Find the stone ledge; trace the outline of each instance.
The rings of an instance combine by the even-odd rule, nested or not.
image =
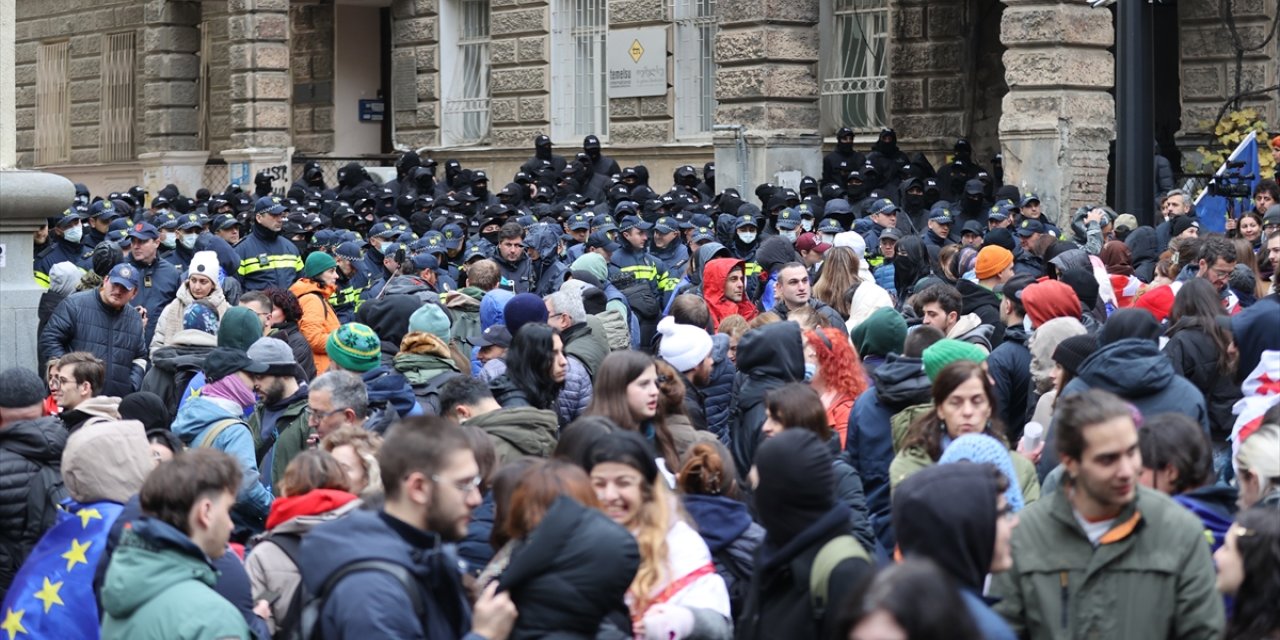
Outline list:
[[[1007,46],[1038,44],[1056,45],[1071,44],[1101,47],[1110,47],[1115,43],[1114,30],[1109,12],[1097,10],[1082,3],[1078,5],[1061,4],[1048,6],[1012,7],[1005,9],[1000,27],[1000,41]]]
[[[1094,88],[1105,89],[1114,86],[1115,79],[1114,60],[1110,53],[1102,49],[1079,49],[1060,48],[1027,50],[1009,49],[1004,54],[1005,76],[1010,89],[1043,88]]]
[[[819,59],[818,35],[815,28],[806,26],[770,26],[757,29],[719,32],[715,39],[715,59],[718,64],[748,63],[753,64],[768,61],[812,63]]]

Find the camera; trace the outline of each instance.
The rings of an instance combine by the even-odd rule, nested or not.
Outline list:
[[[1209,194],[1230,199],[1252,198],[1252,189],[1250,184],[1255,176],[1242,174],[1242,170],[1245,165],[1244,161],[1229,161],[1226,165],[1224,173],[1215,176],[1208,184]]]

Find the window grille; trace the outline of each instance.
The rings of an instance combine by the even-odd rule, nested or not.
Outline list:
[[[210,150],[211,124],[211,102],[210,71],[212,60],[213,43],[212,24],[208,21],[204,21],[199,26],[201,40],[200,49],[198,53],[199,63],[197,86],[198,149]]]
[[[69,41],[43,43],[37,49],[36,129],[35,161],[37,165],[49,165],[68,162],[70,158],[70,147]]]
[[[714,46],[717,31],[716,0],[676,0],[673,8],[675,27],[675,86],[677,135],[684,138],[710,135],[714,118],[715,104],[714,84],[715,80]]]
[[[101,109],[100,146],[101,160],[106,161],[132,160],[134,156],[134,122],[135,94],[134,90],[135,32],[108,34],[103,36],[101,73],[103,90]]]
[[[606,43],[608,35],[607,0],[558,0],[553,13],[553,46],[555,50],[552,71],[552,134],[555,139],[566,140],[592,134],[606,139],[608,122],[607,67]]]
[[[823,112],[831,129],[847,126],[857,131],[876,131],[884,124],[886,109],[888,21],[889,17],[887,0],[835,0],[831,27],[832,41],[823,58],[826,67],[822,87]]]
[[[478,143],[489,133],[489,70],[490,6],[488,0],[453,0],[457,11],[456,21],[458,28],[453,73],[446,91],[443,117],[444,143],[449,146]]]

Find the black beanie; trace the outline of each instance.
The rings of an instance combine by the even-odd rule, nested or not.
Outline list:
[[[926,557],[937,563],[965,588],[980,591],[993,557],[997,518],[996,505],[998,492],[993,469],[990,465],[963,461],[933,466],[914,474],[903,481],[893,493],[892,520],[899,548],[906,557]]]
[[[759,480],[756,492],[756,506],[768,540],[775,547],[783,546],[831,510],[834,505],[834,475],[830,448],[811,432],[795,428],[786,430],[761,444],[754,461]]]
[[[1150,312],[1144,309],[1132,308],[1118,310],[1108,318],[1098,335],[1098,341],[1099,347],[1106,346],[1122,339],[1135,338],[1157,342],[1162,330],[1160,326]]]
[[[607,462],[622,464],[633,468],[640,472],[648,483],[652,484],[659,480],[655,451],[646,439],[636,432],[618,431],[603,436],[593,443],[587,457],[591,464],[585,469],[589,473],[595,465]]]
[[[163,401],[157,394],[146,391],[140,391],[123,396],[118,409],[121,419],[141,421],[148,432],[155,430],[169,430],[170,426],[168,418],[169,412]]]
[[[1051,357],[1054,361],[1073,375],[1077,374],[1081,365],[1097,348],[1097,341],[1094,336],[1087,334],[1082,334],[1067,338],[1060,342],[1053,352]]]
[[[46,396],[44,383],[38,375],[32,370],[20,367],[15,367],[0,371],[0,407],[12,409],[25,408],[41,404]]]
[[[1071,287],[1086,310],[1091,310],[1097,307],[1099,292],[1099,284],[1091,271],[1078,268],[1071,268],[1059,274],[1059,280]]]
[[[1002,247],[1008,250],[1012,253],[1016,253],[1015,248],[1016,245],[1012,234],[1008,229],[1002,228],[989,230],[984,238],[984,247],[993,245]]]

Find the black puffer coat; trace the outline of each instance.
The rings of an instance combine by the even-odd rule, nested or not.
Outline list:
[[[33,537],[25,535],[29,491],[35,476],[43,465],[59,469],[68,434],[61,422],[55,417],[44,417],[33,420],[19,421],[0,429],[0,600],[27,556],[44,531],[38,531]]]
[[[141,318],[133,306],[127,305],[120,311],[103,304],[98,289],[75,293],[62,302],[50,318],[39,338],[39,349],[42,361],[76,351],[88,351],[105,362],[105,382],[101,395],[122,397],[134,391],[141,384],[142,370],[134,372],[133,360],[147,358],[147,344],[144,340]]]
[[[501,587],[509,592],[519,612],[519,617],[509,637],[513,640],[532,638],[595,638],[605,618],[616,619],[625,630],[630,619],[624,597],[640,564],[639,550],[632,535],[597,510],[587,508],[566,497],[560,497],[552,505],[539,525],[514,553],[510,563],[500,578]]]

